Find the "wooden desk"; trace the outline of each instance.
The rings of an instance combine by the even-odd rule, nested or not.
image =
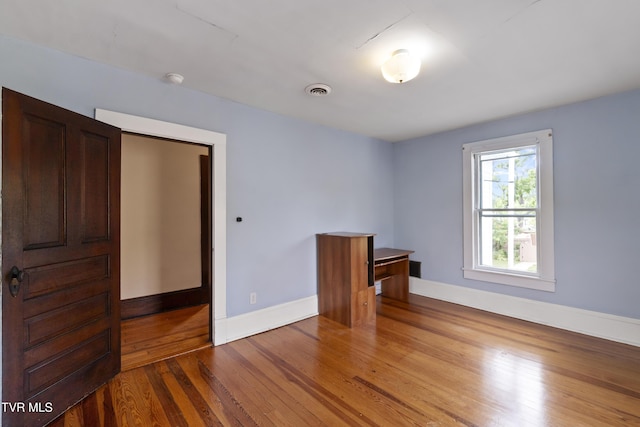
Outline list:
[[[373,323],[376,317],[375,281],[382,280],[382,293],[386,296],[404,301],[408,300],[409,255],[414,251],[385,248],[373,249],[373,234],[341,232],[317,234],[318,280],[318,311],[322,315],[350,327]]]
[[[341,232],[317,234],[318,274],[318,299],[319,313],[324,316],[350,327],[374,322],[376,306],[375,301],[373,247],[373,234]]]
[[[381,281],[382,289],[382,295],[392,298],[404,301],[408,301],[409,289],[409,255],[415,251],[409,250],[386,248],[374,249],[374,271],[375,281]]]

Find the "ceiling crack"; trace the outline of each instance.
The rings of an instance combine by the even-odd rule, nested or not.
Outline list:
[[[231,35],[235,39],[239,37],[239,35],[231,31],[197,15],[186,10],[182,9],[176,4],[175,9],[181,12],[216,29],[224,32]]]
[[[534,0],[522,9],[515,13],[503,22],[503,24],[504,24],[512,20],[531,7],[536,4],[542,1],[543,0]]]
[[[383,33],[390,29],[407,18],[413,14],[413,12],[412,11],[407,14],[396,21],[392,23],[366,40],[364,42],[354,48],[357,50],[363,47],[370,42],[375,39]]]

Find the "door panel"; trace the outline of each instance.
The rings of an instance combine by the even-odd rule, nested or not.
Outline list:
[[[109,211],[111,203],[109,196],[109,146],[110,140],[102,136],[83,132],[81,136],[81,142],[83,151],[81,191],[82,197],[82,243],[101,241],[108,241],[110,236],[109,223]]]
[[[64,181],[65,163],[64,159],[65,145],[65,128],[63,124],[26,114],[22,122],[25,147],[24,152],[24,166],[23,171],[25,195],[25,227],[24,246],[26,250],[30,250],[64,245],[65,230]]]
[[[43,426],[120,371],[120,274],[119,269],[120,130],[80,115],[3,88],[2,240],[3,366],[3,402],[24,402],[24,410],[3,412],[4,425]],[[11,283],[17,283],[11,272],[12,265],[22,271],[20,287],[15,298],[8,290]]]

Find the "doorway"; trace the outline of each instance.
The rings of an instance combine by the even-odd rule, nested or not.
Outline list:
[[[170,357],[210,346],[211,230],[210,146],[182,142],[122,132],[121,143],[121,311],[122,327],[121,341],[122,371],[128,370]]]
[[[120,208],[120,145],[121,129],[129,132],[202,144],[210,147],[211,159],[212,204],[211,239],[213,291],[209,300],[210,340],[217,344],[225,344],[226,298],[226,136],[218,133],[101,110],[95,117],[103,124],[78,114],[6,89],[2,88],[3,113],[2,128],[3,152],[2,242],[3,280],[11,290],[3,293],[3,335],[2,383],[3,401],[13,403],[18,410],[2,416],[5,423],[23,425],[25,417],[30,417],[28,423],[42,424],[116,374],[120,369],[120,271],[119,264]],[[27,414],[19,409],[32,402],[34,408],[45,409]],[[72,312],[60,310],[60,305],[69,306]],[[49,260],[43,251],[54,251]],[[62,295],[65,287],[70,287],[70,294]],[[214,327],[219,320],[221,327],[219,333]],[[36,349],[28,354],[27,344]],[[25,175],[25,161],[31,173]],[[24,248],[31,251],[25,258]]]
[[[210,147],[122,132],[121,205],[121,311],[123,320],[196,305],[208,304],[210,300],[211,276],[211,234]]]
[[[157,120],[105,110],[96,109],[95,118],[99,120],[121,128],[123,132],[195,144],[199,144],[210,147],[210,179],[212,192],[211,207],[211,279],[212,283],[210,295],[210,339],[216,345],[225,343],[227,339],[224,324],[226,317],[226,169],[226,135],[219,133]],[[217,329],[216,324],[222,325]]]

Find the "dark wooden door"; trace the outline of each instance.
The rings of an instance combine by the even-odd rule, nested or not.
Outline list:
[[[120,371],[120,278],[119,274],[120,156],[120,129],[3,88],[2,153],[2,297],[3,403],[3,423],[9,426],[39,426],[47,423]]]

